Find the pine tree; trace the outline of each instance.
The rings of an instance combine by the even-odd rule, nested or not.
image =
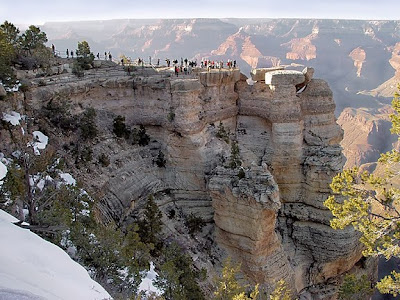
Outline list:
[[[96,124],[96,112],[94,108],[90,107],[86,109],[81,118],[80,125],[81,135],[84,140],[90,140],[96,137],[98,132]]]
[[[366,172],[361,172],[356,168],[350,170],[346,170],[334,177],[330,186],[334,194],[327,199],[324,204],[330,209],[334,217],[331,221],[332,228],[337,229],[342,229],[349,225],[353,226],[356,230],[362,233],[361,242],[365,245],[364,256],[383,256],[387,259],[394,257],[400,257],[400,190],[392,184],[393,176],[395,175],[394,170],[398,169],[400,160],[400,153],[396,150],[381,155],[378,164],[387,167],[387,169],[384,175],[376,175]],[[378,290],[382,293],[389,293],[395,295],[400,294],[400,274],[393,271],[393,273],[380,281],[377,285]],[[393,125],[391,131],[395,134],[400,135],[400,97],[397,92],[391,104],[395,112],[390,117]]]
[[[123,137],[128,137],[129,135],[129,131],[125,123],[125,117],[118,115],[115,119],[114,117],[113,126],[113,132],[116,136],[120,138]]]
[[[42,32],[39,27],[37,27],[33,25],[31,25],[20,38],[20,44],[23,50],[26,50],[31,55],[33,54],[33,50],[45,47],[44,44],[48,41],[47,38],[46,33]]]
[[[233,169],[240,167],[242,163],[240,159],[240,155],[238,143],[236,141],[232,141],[231,148],[231,154],[229,162],[229,166],[232,170]]]
[[[160,243],[159,236],[161,232],[162,228],[162,214],[154,200],[154,198],[151,194],[148,198],[145,209],[143,218],[139,222],[139,233],[142,241],[148,244],[158,245]]]
[[[223,267],[222,272],[216,283],[217,287],[216,291],[214,293],[214,300],[244,300],[257,299],[259,292],[259,287],[260,286],[256,285],[250,295],[250,298],[246,296],[246,290],[247,286],[240,284],[236,278],[241,268],[240,264],[234,264],[229,257],[224,263]]]
[[[154,284],[163,291],[163,296],[168,300],[201,300],[205,298],[197,283],[200,277],[200,273],[194,269],[192,259],[187,255],[183,253],[183,249],[177,244],[175,242],[165,246],[161,256],[162,260],[156,280]]]
[[[291,295],[291,291],[288,288],[286,282],[282,279],[276,283],[276,284],[275,288],[271,294],[270,296],[270,300],[290,300],[292,299]]]
[[[342,283],[339,289],[339,300],[361,300],[368,299],[372,294],[374,290],[371,286],[371,284],[366,275],[363,275],[357,278],[353,273],[345,275]]]

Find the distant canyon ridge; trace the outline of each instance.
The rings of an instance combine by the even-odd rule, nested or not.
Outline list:
[[[79,41],[86,40],[94,53],[104,56],[104,52],[110,52],[115,60],[124,55],[133,59],[141,58],[148,62],[150,56],[154,64],[159,58],[161,63],[165,63],[165,58],[197,60],[207,59],[227,62],[228,59],[236,60],[243,74],[249,77],[252,68],[273,67],[281,65],[302,69],[306,66],[314,67],[317,77],[325,79],[332,89],[337,108],[338,121],[344,130],[344,139],[342,143],[348,166],[358,165],[376,160],[381,152],[391,149],[396,138],[390,135],[390,123],[387,116],[390,111],[390,102],[397,85],[400,81],[400,21],[325,20],[313,19],[168,19],[146,19],[142,20],[124,19],[120,20],[46,23],[40,28],[47,33],[49,44],[53,44],[61,53],[65,53],[66,49],[75,50]]]

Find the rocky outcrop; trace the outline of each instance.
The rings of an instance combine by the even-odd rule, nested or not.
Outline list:
[[[112,152],[111,163],[106,172],[98,169],[85,175],[95,188],[102,191],[100,208],[105,217],[124,222],[149,194],[168,193],[166,203],[177,205],[187,214],[194,213],[206,220],[215,222],[215,235],[211,238],[229,255],[242,262],[243,270],[252,280],[269,287],[282,277],[295,292],[319,295],[319,299],[327,299],[336,291],[326,292],[326,284],[350,269],[361,256],[357,235],[352,230],[334,231],[329,226],[330,213],[322,204],[330,192],[329,184],[335,173],[341,170],[344,160],[339,143],[344,135],[335,120],[333,96],[327,82],[313,78],[313,69],[302,72],[285,70],[262,70],[254,72],[258,82],[249,86],[245,78],[236,70],[200,72],[194,76],[172,77],[166,73],[148,76],[101,78],[32,88],[27,97],[33,107],[41,107],[51,100],[57,101],[64,96],[73,101],[76,113],[89,105],[99,112],[98,121],[105,128],[112,128],[113,117],[123,115],[128,126],[144,125],[152,139],[147,149],[116,143],[106,133],[94,147],[94,153]],[[237,140],[242,169],[227,167],[232,154],[230,140]],[[166,168],[158,168],[153,162],[160,150],[166,157]],[[221,125],[225,128],[227,141],[216,136]]]
[[[338,118],[338,124],[344,129],[344,137],[341,143],[346,160],[345,168],[349,168],[367,163],[376,162],[382,152],[384,153],[393,149],[393,145],[397,140],[397,136],[390,134],[391,122],[388,116],[391,114],[391,108],[385,108],[375,109],[359,108],[361,109],[345,108]]]
[[[395,70],[394,76],[389,79],[381,84],[376,88],[369,91],[362,91],[363,94],[371,95],[375,97],[379,96],[380,97],[393,97],[395,93],[398,89],[398,85],[400,81],[400,41],[393,46],[387,50],[390,50],[392,55],[389,61],[390,65]]]
[[[241,81],[237,85],[240,109],[238,118],[237,137],[246,173],[246,179],[227,180],[235,177],[233,173],[223,176],[218,172],[210,181],[210,188],[214,206],[217,231],[217,241],[226,248],[229,254],[242,261],[250,276],[255,280],[270,284],[282,278],[293,284],[297,291],[301,291],[310,286],[322,283],[350,269],[361,256],[358,237],[353,230],[335,231],[329,227],[330,213],[323,206],[323,202],[330,192],[329,185],[333,176],[342,168],[344,161],[339,144],[343,136],[342,131],[335,121],[333,95],[326,82],[312,78],[312,70],[302,72],[277,70],[265,73],[265,81],[258,81],[252,87]],[[274,191],[278,185],[280,210],[276,204],[277,200],[269,196],[267,202],[261,203],[241,192],[240,185],[256,186],[257,179],[252,176],[254,168],[264,167],[264,172],[273,176],[274,182],[265,182]],[[296,93],[296,86],[305,82],[306,73],[308,85],[302,93]],[[263,244],[265,253],[257,251],[259,244]],[[262,212],[266,213],[263,221],[259,221]],[[248,182],[250,177],[254,180],[252,184]],[[275,229],[280,232],[278,240]],[[225,215],[230,215],[233,219],[229,219]]]
[[[354,67],[355,67],[357,71],[356,70],[357,77],[361,77],[361,73],[363,65],[366,59],[366,52],[361,47],[357,47],[350,52],[349,56],[353,59],[354,63]]]
[[[219,244],[227,249],[234,258],[242,262],[242,268],[255,282],[266,283],[274,282],[277,278],[284,278],[287,282],[291,282],[291,272],[287,257],[275,229],[278,211],[281,206],[278,186],[275,182],[273,177],[265,166],[252,166],[246,170],[244,178],[238,178],[237,170],[233,170],[219,167],[215,171],[209,183],[210,194],[213,200],[214,216],[216,227],[216,238]]]

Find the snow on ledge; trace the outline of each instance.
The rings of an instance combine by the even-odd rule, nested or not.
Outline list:
[[[14,111],[11,111],[10,114],[4,113],[3,111],[3,116],[2,120],[3,120],[12,124],[13,126],[20,125],[21,115],[18,113]]]
[[[48,143],[48,136],[44,135],[41,131],[35,131],[31,134],[33,134],[34,140],[33,145],[34,151],[36,155],[40,155],[40,153],[39,149],[41,150],[45,149]]]
[[[153,293],[157,295],[161,295],[163,293],[156,287],[155,287],[153,283],[156,278],[158,275],[155,271],[154,265],[153,262],[150,262],[150,269],[147,273],[146,277],[142,279],[137,292],[148,295]]]
[[[65,183],[65,184],[70,185],[76,186],[74,185],[76,185],[76,181],[72,176],[71,174],[67,173],[60,173],[59,175],[61,178]]]
[[[7,173],[7,168],[0,160],[0,180],[4,179]]]

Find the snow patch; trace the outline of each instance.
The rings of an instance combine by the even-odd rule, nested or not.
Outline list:
[[[68,185],[72,185],[74,186],[76,185],[76,181],[72,176],[71,174],[67,173],[60,173],[59,175],[64,182]]]
[[[0,161],[0,180],[4,179],[7,173],[7,169],[6,165],[2,164],[4,163]],[[1,182],[0,184],[1,186],[2,181],[0,181]]]
[[[11,87],[4,86],[4,87],[7,92],[15,92],[19,91],[19,87],[23,84],[20,83],[18,83],[16,84]]]
[[[36,155],[40,155],[40,153],[39,149],[41,150],[45,149],[48,143],[48,136],[44,135],[41,131],[35,131],[31,134],[33,134],[34,140],[33,144],[34,152]]]
[[[81,299],[96,300],[111,299],[111,296],[96,282],[92,280],[86,270],[80,265],[75,262],[60,248],[44,240],[28,230],[21,228],[11,223],[19,221],[18,220],[0,209],[0,236],[7,238],[7,243],[2,243],[0,259],[0,299],[18,299]],[[17,297],[20,295],[27,295],[27,297]]]
[[[252,78],[248,78],[246,81],[248,85],[252,86],[253,85],[258,81],[256,81],[252,80]]]
[[[142,292],[145,294],[149,294],[154,293],[161,296],[162,292],[156,287],[155,287],[153,283],[156,278],[158,275],[155,271],[154,265],[153,262],[150,262],[150,269],[147,273],[146,277],[142,279],[142,280],[139,286],[138,291],[139,293]]]
[[[21,115],[18,113],[14,111],[11,111],[10,114],[4,113],[3,111],[3,116],[2,120],[3,120],[12,124],[13,126],[20,125]]]

